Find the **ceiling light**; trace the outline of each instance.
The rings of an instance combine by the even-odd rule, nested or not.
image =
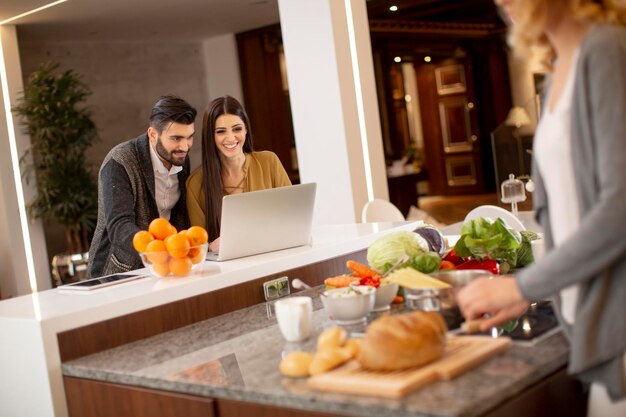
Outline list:
[[[400,63],[402,60],[400,56],[396,56],[394,59],[394,60],[396,63]]]
[[[399,8],[395,5],[393,5],[389,7],[389,10],[393,12],[397,11],[398,9]]]
[[[425,56],[424,59],[425,62],[431,62],[431,57],[429,56]]]

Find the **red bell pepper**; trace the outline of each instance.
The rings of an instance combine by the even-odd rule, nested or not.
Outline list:
[[[456,269],[460,270],[467,269],[476,269],[485,270],[497,275],[499,274],[500,268],[498,262],[490,259],[486,259],[482,261],[478,261],[473,259],[470,259],[461,264],[456,266]]]
[[[459,265],[463,263],[464,259],[457,255],[454,249],[452,249],[444,256],[443,260],[446,261],[450,262],[455,265]]]
[[[380,280],[381,279],[376,276],[372,277],[373,276],[367,276],[360,278],[359,283],[361,285],[371,286],[377,288],[380,286]]]

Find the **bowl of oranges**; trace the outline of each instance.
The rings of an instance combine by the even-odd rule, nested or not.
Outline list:
[[[133,245],[139,254],[145,267],[149,269],[151,274],[160,277],[172,276],[179,277],[187,276],[201,265],[205,259],[208,249],[208,234],[205,229],[199,226],[193,226],[188,229],[179,231],[164,218],[156,218],[150,224],[148,230],[142,230],[136,233],[133,238]]]

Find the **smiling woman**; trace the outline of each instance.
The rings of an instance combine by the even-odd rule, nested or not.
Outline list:
[[[219,247],[222,196],[229,194],[247,192],[291,185],[289,178],[278,158],[272,151],[253,152],[253,141],[249,119],[245,110],[238,100],[228,95],[214,100],[205,109],[202,126],[202,166],[191,175],[187,182],[187,206],[191,224],[206,227],[211,243],[210,250],[216,251]]]

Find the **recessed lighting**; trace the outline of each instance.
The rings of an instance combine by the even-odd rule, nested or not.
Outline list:
[[[393,5],[389,7],[389,10],[393,12],[397,11],[398,9],[399,8],[395,5]]]
[[[400,63],[402,60],[403,59],[399,56],[396,56],[394,59],[394,60],[396,63]]]
[[[431,62],[431,57],[429,56],[425,56],[424,59],[425,62]]]

